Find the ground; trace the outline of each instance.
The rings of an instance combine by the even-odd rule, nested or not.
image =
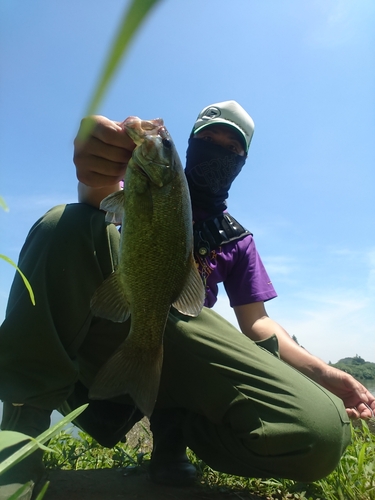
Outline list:
[[[152,483],[148,478],[146,471],[127,474],[125,469],[102,469],[98,470],[75,471],[69,470],[57,470],[50,473],[50,486],[43,500],[161,500],[255,500],[259,498],[245,493],[229,492],[214,492],[208,491],[198,485],[194,487],[184,488],[166,487]]]
[[[136,468],[130,469],[63,470],[54,470],[50,472],[49,477],[50,485],[43,500],[158,500],[267,500],[268,497],[259,497],[248,492],[229,490],[222,491],[218,490],[214,491],[210,490],[205,486],[198,483],[196,486],[188,488],[175,488],[156,485],[149,480],[147,472],[147,464]],[[148,422],[144,420],[133,428],[132,432],[128,434],[127,441],[130,446],[136,446],[141,434],[145,448],[152,446],[150,435],[146,433],[146,438],[141,426],[148,427]],[[370,431],[375,433],[375,424],[373,420],[369,422]]]
[[[48,479],[50,484],[43,500],[177,500],[257,500],[260,498],[248,493],[229,491],[211,491],[199,483],[193,487],[186,488],[166,487],[152,483],[147,476],[147,464],[131,469],[106,469],[84,470],[50,470]],[[147,418],[138,423],[127,436],[127,443],[134,448],[140,439],[142,440],[142,450],[146,451],[152,448],[151,434],[143,430],[149,431],[149,426]]]

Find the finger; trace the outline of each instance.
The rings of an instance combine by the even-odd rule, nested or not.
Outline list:
[[[365,419],[369,419],[374,417],[374,410],[366,403],[361,402],[363,403],[359,403],[356,407],[351,408],[347,408],[347,414],[348,414],[350,418],[359,419],[357,418]]]
[[[103,158],[111,161],[117,163],[127,164],[131,156],[132,151],[124,148],[109,144],[104,143],[99,139],[92,136],[87,140],[85,144],[79,147],[74,149],[74,161],[75,163],[81,159],[94,157]]]
[[[347,414],[350,419],[356,419],[360,418],[360,414],[356,407],[352,407],[350,408],[346,408],[346,410]]]
[[[361,414],[361,418],[374,418],[375,414],[374,415],[374,410],[370,405],[366,403],[362,403],[359,407],[358,410],[359,410]]]
[[[127,164],[119,163],[93,156],[87,156],[82,158],[76,163],[77,167],[76,171],[78,180],[87,185],[93,187],[102,187],[116,184],[124,178]]]
[[[367,403],[375,412],[375,397],[372,393],[368,391],[367,394]]]
[[[132,139],[130,138],[122,124],[118,122],[114,122],[104,117],[100,117],[93,132],[93,135],[103,142],[109,144],[130,150],[131,151],[134,149],[135,145]]]
[[[119,183],[123,178],[123,176],[118,177],[105,175],[95,172],[90,172],[90,174],[83,176],[84,180],[79,179],[82,183],[93,188],[104,188],[109,186],[113,186]]]
[[[93,137],[97,138],[102,143],[126,149],[130,151],[134,150],[135,145],[131,138],[128,135],[120,122],[113,121],[103,116],[92,116],[82,119],[79,131],[73,145],[77,148],[85,147],[85,143]]]

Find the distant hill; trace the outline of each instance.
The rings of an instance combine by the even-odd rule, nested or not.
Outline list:
[[[364,359],[357,355],[354,357],[350,357],[344,358],[340,360],[335,364],[329,363],[329,364],[350,374],[356,379],[364,382],[375,381],[375,363],[365,361]]]

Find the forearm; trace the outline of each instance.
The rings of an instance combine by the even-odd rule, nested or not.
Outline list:
[[[280,357],[286,362],[316,382],[320,382],[322,375],[326,370],[327,366],[325,362],[314,356],[305,349],[296,343],[284,329],[277,322],[266,316],[255,321],[251,328],[245,334],[254,340],[260,340],[265,339],[275,334],[278,340]]]
[[[302,347],[297,344],[289,335],[284,328],[268,316],[263,302],[257,302],[235,307],[234,308],[241,331],[247,336],[255,341],[265,340],[275,334],[278,340],[280,357],[286,362],[310,378],[319,383],[322,377],[327,369],[327,365],[321,360],[312,355]]]
[[[81,203],[85,203],[95,207],[99,209],[100,203],[103,199],[110,194],[120,189],[120,183],[114,185],[97,188],[91,187],[86,185],[79,181],[78,186],[78,201]]]

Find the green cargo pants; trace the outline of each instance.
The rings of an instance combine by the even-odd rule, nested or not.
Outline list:
[[[187,416],[183,427],[187,445],[214,469],[237,475],[253,477],[282,477],[305,481],[313,481],[326,475],[334,469],[350,439],[350,426],[341,400],[293,369],[267,350],[253,342],[213,311],[205,308],[197,318],[188,318],[171,310],[165,333],[163,372],[157,404],[158,408],[183,408]],[[112,271],[118,256],[119,234],[115,226],[105,224],[103,212],[83,204],[54,207],[32,227],[21,253],[19,265],[30,281],[35,294],[36,306],[32,305],[21,279],[16,276],[12,287],[5,320],[0,329],[0,398],[5,401],[24,403],[51,410],[62,406],[74,393],[76,382],[89,388],[99,368],[124,339],[129,331],[129,321],[119,324],[93,317],[90,310],[90,300],[97,287]],[[131,404],[129,396],[115,400],[121,404]]]

